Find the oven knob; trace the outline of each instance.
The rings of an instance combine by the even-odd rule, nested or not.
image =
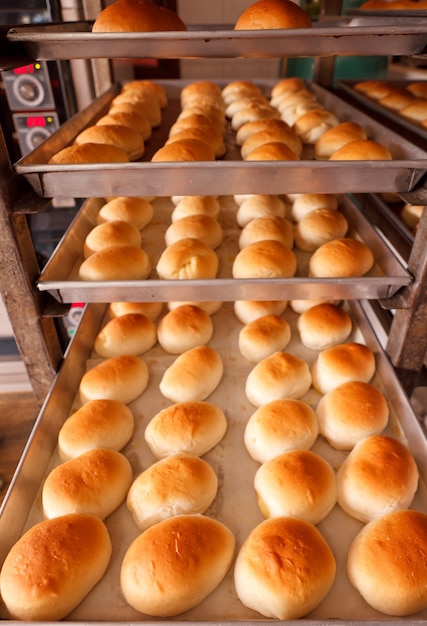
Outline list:
[[[51,135],[50,131],[45,128],[34,128],[28,132],[26,138],[26,142],[29,149],[33,150],[46,139]]]
[[[13,92],[15,97],[22,105],[34,107],[39,105],[43,102],[45,95],[45,89],[38,79],[32,76],[26,76],[19,76],[13,84]]]

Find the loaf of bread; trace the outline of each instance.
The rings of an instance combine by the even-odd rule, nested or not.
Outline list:
[[[181,31],[186,30],[186,26],[173,10],[163,7],[149,0],[117,0],[114,3],[108,6],[101,11],[96,18],[91,31],[96,33],[109,32],[126,32],[173,31]]]
[[[79,268],[79,278],[84,281],[108,281],[141,280],[149,277],[151,270],[151,262],[146,252],[140,247],[129,245],[116,245],[101,250],[92,254],[82,262]]]
[[[189,304],[183,304],[167,313],[159,322],[157,329],[157,334],[159,343],[166,352],[173,354],[180,354],[195,347],[205,345],[211,340],[213,333],[213,323],[208,313],[199,307]]]
[[[325,302],[316,304],[305,311],[300,315],[297,321],[297,326],[300,336],[301,342],[310,349],[315,350],[324,350],[335,345],[342,343],[349,337],[353,326],[351,317],[347,311],[335,304]]]
[[[141,134],[125,126],[116,124],[117,125],[93,125],[86,128],[77,135],[74,141],[76,145],[87,143],[111,144],[125,151],[131,161],[137,160],[144,154],[145,148],[144,140]]]
[[[309,389],[311,385],[311,375],[309,366],[306,362],[290,353],[282,352],[277,352],[256,364],[247,377],[245,388],[247,398],[254,406],[259,407],[272,401],[285,398],[296,399],[301,399]]]
[[[289,450],[261,464],[254,477],[254,487],[257,494],[258,505],[265,518],[287,516],[304,520],[313,524],[317,524],[329,514],[337,502],[337,481],[335,473],[331,466],[324,458],[309,450]]]
[[[250,220],[243,229],[239,237],[239,248],[242,249],[254,243],[265,240],[272,240],[277,241],[289,248],[292,248],[294,243],[294,237],[292,224],[284,218],[277,216],[272,216],[268,217],[261,217]]]
[[[100,448],[94,448],[55,467],[47,476],[42,487],[42,504],[44,517],[51,518],[73,513],[84,513],[94,515],[103,520],[116,510],[125,499],[132,481],[132,468],[126,457],[116,450]]]
[[[132,607],[144,614],[160,617],[168,617],[178,615],[201,603],[219,584],[228,572],[234,557],[235,539],[231,531],[225,525],[218,521],[203,515],[178,515],[157,524],[140,534],[129,547],[123,559],[120,575],[120,586],[126,600]]]
[[[289,517],[280,517],[262,521],[246,538],[237,556],[234,573],[235,588],[238,596],[243,604],[266,617],[281,620],[289,620],[301,618],[316,608],[327,595],[335,580],[336,568],[335,558],[325,539],[315,526],[303,520]]]
[[[146,352],[155,345],[157,338],[156,326],[152,320],[140,313],[129,313],[110,320],[99,332],[95,338],[94,343],[95,350],[99,356],[106,358],[118,356],[125,354],[137,356],[141,355]]]
[[[288,247],[278,241],[270,240],[262,240],[251,244],[240,250],[233,261],[232,272],[233,278],[286,278],[295,276],[297,268],[297,261],[294,252]]]
[[[311,448],[316,440],[319,433],[319,428],[316,413],[310,405],[300,400],[290,399],[283,399],[270,402],[257,409],[251,416],[246,425],[244,433],[244,441],[246,449],[254,460],[260,463],[264,463],[285,452],[298,449],[303,450]]]
[[[175,515],[204,513],[216,497],[218,486],[218,479],[213,469],[209,463],[196,456],[186,453],[177,453],[166,457],[154,463],[137,476],[130,487],[126,500],[127,506],[137,526],[143,530]]]
[[[121,245],[140,247],[142,242],[140,231],[131,223],[124,221],[112,221],[97,225],[91,229],[85,239],[83,249],[85,258],[96,252],[103,250],[106,248]]]
[[[15,544],[7,555],[0,573],[0,584],[2,599],[10,618],[14,620],[55,622],[63,619],[77,606],[82,602],[92,589],[103,577],[111,558],[112,548],[110,537],[106,527],[100,519],[91,515],[74,513],[41,522],[31,527]]]
[[[169,280],[192,279],[204,279],[215,278],[219,267],[219,260],[217,254],[208,246],[200,240],[193,238],[187,238],[179,240],[165,248],[160,257],[156,266],[157,272],[160,278]]]
[[[148,384],[149,376],[148,365],[140,358],[133,355],[119,355],[121,356],[111,357],[97,364],[86,372],[81,379],[79,387],[79,391],[82,402],[98,399],[112,399],[127,404],[131,402],[144,392]]]
[[[246,325],[240,330],[238,340],[238,345],[240,353],[250,362],[258,362],[280,350],[284,350],[291,339],[291,331],[289,323],[284,319],[275,315],[269,315],[260,317]]]
[[[86,143],[79,145],[71,145],[66,147],[55,153],[49,159],[47,164],[52,165],[83,164],[98,163],[125,163],[130,161],[127,152],[118,146],[106,143],[102,144],[98,143]]]
[[[301,28],[310,28],[312,24],[309,16],[300,6],[290,0],[259,0],[243,11],[235,24],[234,29],[239,30],[274,29]]]
[[[173,404],[157,413],[150,421],[145,430],[144,437],[150,449],[156,458],[163,458],[171,454],[176,454],[185,452],[197,456],[202,456],[222,440],[227,430],[227,420],[223,411],[220,407],[209,402],[194,401]]]
[[[346,382],[355,381],[359,381],[369,383],[374,376],[376,367],[375,362],[375,356],[371,349],[363,344],[355,342],[348,342],[343,344],[331,347],[320,352],[311,369],[312,379],[313,385],[319,393],[325,394]]]
[[[373,267],[375,261],[374,256],[369,246],[363,242],[349,237],[345,237],[330,241],[322,245],[314,251],[309,261],[309,276],[314,277],[356,277],[363,276],[369,272]]]
[[[129,407],[120,402],[113,400],[93,400],[88,402],[68,417],[60,429],[58,436],[58,450],[60,457],[64,461],[74,458],[94,448],[105,448],[120,451],[131,439],[134,429],[134,417]]]
[[[151,221],[153,217],[153,206],[147,199],[135,196],[129,197],[120,196],[110,200],[103,205],[97,215],[97,222],[100,223],[111,221],[123,221],[128,222],[135,226],[138,230],[143,230]]]
[[[347,558],[347,573],[351,583],[371,607],[387,615],[394,616],[409,616],[426,608],[427,602],[425,591],[427,583],[427,570],[425,564],[425,546],[427,542],[427,514],[413,510],[394,511],[370,522],[357,534],[350,547]]]
[[[152,321],[155,321],[161,314],[164,308],[164,302],[111,302],[109,308],[109,312],[112,317],[118,317],[132,313],[142,314]]]
[[[337,239],[341,239],[346,236],[348,229],[348,221],[341,211],[325,208],[321,208],[311,212],[297,223],[294,230],[294,238],[296,247],[301,250],[308,252],[312,252],[324,244]]]
[[[199,346],[185,352],[178,356],[174,362],[170,365],[164,373],[159,386],[161,392],[165,397],[174,402],[197,401],[205,400],[218,386],[223,376],[223,363],[221,358],[217,351],[207,346]]]
[[[234,312],[239,321],[244,324],[248,324],[257,319],[267,315],[275,315],[280,316],[286,309],[287,305],[287,301],[259,301],[239,300],[234,302]]]

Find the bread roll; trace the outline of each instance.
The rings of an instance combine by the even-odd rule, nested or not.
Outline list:
[[[248,122],[239,128],[236,134],[236,141],[237,145],[243,145],[244,142],[255,133],[267,131],[272,133],[276,132],[291,131],[290,127],[281,119],[272,118],[270,119],[255,120],[251,122]]]
[[[7,555],[0,573],[0,584],[3,602],[11,619],[15,620],[52,622],[62,620],[82,601],[102,578],[108,566],[112,551],[111,541],[106,526],[99,518],[89,515],[74,513],[49,520],[45,520],[34,525],[16,542]]]
[[[161,392],[165,397],[174,402],[197,401],[205,400],[218,386],[223,376],[223,364],[220,356],[217,351],[207,346],[200,346],[189,350],[179,355],[173,363],[167,369],[164,373],[159,386]]]
[[[260,95],[262,92],[259,86],[250,80],[236,80],[226,84],[222,89],[221,92],[222,97],[226,105],[238,98],[244,95]]]
[[[183,138],[172,143],[165,145],[157,150],[152,158],[152,162],[176,162],[199,161],[215,161],[215,154],[213,149],[205,143],[197,139],[191,138]]]
[[[112,101],[109,108],[109,114],[113,115],[114,114],[123,112],[134,113],[135,111],[144,116],[150,124],[151,129],[160,125],[162,120],[162,111],[160,106],[158,100],[153,97],[149,97],[133,92],[120,92]]]
[[[179,301],[178,302],[172,301],[168,301],[168,309],[171,311],[183,305],[188,305],[195,306],[207,313],[208,315],[212,315],[218,311],[222,307],[222,302],[218,301],[185,301],[187,302]]]
[[[305,83],[303,79],[299,77],[286,77],[281,79],[274,84],[271,90],[271,99],[282,96],[286,93],[290,93],[294,91],[297,91],[305,87]]]
[[[278,241],[270,240],[263,240],[254,243],[240,250],[234,260],[232,270],[233,278],[285,278],[294,276],[297,269],[297,263],[295,255],[291,249]]]
[[[315,103],[316,109],[320,104],[315,93],[311,89],[304,87],[299,90],[285,93],[281,97],[278,101],[276,106],[280,113],[281,113],[288,109],[295,107],[295,105],[299,105],[305,103]]]
[[[239,111],[252,104],[255,103],[269,106],[269,102],[266,96],[262,94],[256,95],[244,95],[239,98],[235,99],[230,103],[226,106],[225,113],[226,117],[231,118]]]
[[[357,534],[350,547],[347,558],[347,573],[351,583],[371,607],[387,615],[396,616],[404,616],[411,615],[426,608],[427,604],[425,590],[427,583],[427,571],[425,563],[425,547],[427,540],[427,514],[409,509],[390,513],[370,522]]]
[[[213,333],[213,323],[208,313],[199,307],[189,304],[183,304],[167,313],[159,322],[157,330],[158,341],[162,348],[167,352],[173,354],[180,354],[195,347],[205,345],[211,340]]]
[[[206,215],[212,218],[217,218],[220,211],[220,204],[218,200],[215,196],[184,196],[177,202],[171,216],[171,221],[174,222],[186,217],[193,215]]]
[[[368,273],[373,267],[375,260],[371,249],[364,243],[358,240],[350,238],[340,238],[326,243],[319,247],[312,255],[309,261],[309,276],[314,277],[353,277],[362,276]]]
[[[163,458],[171,454],[188,453],[197,456],[202,456],[221,441],[227,431],[227,421],[224,413],[221,408],[209,402],[193,401],[174,404],[162,410],[151,419],[145,430],[144,437],[150,449],[156,458]]]
[[[256,472],[254,479],[254,486],[257,494],[259,508],[266,518],[287,516],[301,519],[316,525],[331,512],[337,501],[337,481],[334,471],[329,463],[319,455],[309,450],[289,450],[263,463]]]
[[[400,110],[399,113],[401,116],[411,121],[418,123],[423,122],[427,117],[427,98],[416,98],[416,99]]]
[[[235,30],[277,29],[298,28],[308,28],[312,26],[310,18],[306,12],[300,7],[290,0],[259,0],[243,11],[234,26]]]
[[[82,402],[98,399],[112,399],[127,404],[131,402],[141,395],[148,385],[149,372],[146,363],[139,358],[133,355],[120,355],[102,361],[87,371],[83,376],[80,382],[79,388],[80,396]]]
[[[149,275],[151,271],[151,262],[146,252],[140,247],[128,245],[116,245],[101,250],[92,254],[81,263],[79,270],[79,276],[81,280],[90,281],[109,281],[132,280],[139,280],[146,279]]]
[[[371,80],[366,80],[355,83],[354,88],[357,91],[375,99],[378,99],[384,96],[391,91],[393,87],[388,83],[382,80],[370,79]]]
[[[193,238],[185,238],[177,241],[166,248],[161,255],[157,264],[157,272],[160,278],[172,280],[189,279],[204,279],[215,278],[218,270],[219,262],[217,255],[212,249],[202,242]]]
[[[301,359],[289,353],[283,352],[277,352],[256,364],[247,377],[245,389],[248,400],[256,407],[260,407],[274,400],[287,398],[292,399],[301,399],[309,389],[311,385],[311,376],[309,367],[307,363]]]
[[[225,134],[226,123],[225,120],[225,116],[214,107],[198,106],[192,103],[192,105],[182,110],[172,127],[201,127],[207,125],[211,126],[214,130],[222,136]]]
[[[167,92],[164,86],[157,82],[151,80],[145,79],[134,79],[136,80],[131,80],[123,84],[121,91],[124,92],[130,90],[136,90],[141,92],[145,94],[149,94],[158,100],[161,108],[166,108],[168,101],[168,97]]]
[[[301,156],[303,147],[302,142],[298,135],[290,129],[284,128],[281,130],[261,130],[250,135],[243,143],[241,147],[241,154],[243,159],[246,159],[249,154],[255,149],[267,143],[274,142],[279,142],[284,143],[287,147],[291,149],[293,153],[299,157]]]
[[[93,515],[103,520],[119,507],[124,500],[132,481],[132,469],[130,463],[124,455],[115,450],[100,448],[95,448],[65,462],[51,470],[44,482],[42,489],[42,504],[44,517],[51,518],[73,513],[84,513]]]
[[[334,194],[321,194],[298,194],[293,200],[291,208],[291,214],[293,219],[298,222],[310,213],[315,210],[323,208],[327,208],[331,210],[336,210],[338,207],[338,197]]]
[[[128,549],[123,560],[120,575],[120,586],[126,600],[132,607],[144,614],[162,617],[178,615],[201,603],[221,582],[230,568],[234,556],[235,544],[234,536],[228,528],[218,521],[202,515],[178,515],[157,524],[145,531],[135,539]]]
[[[314,147],[314,157],[319,160],[328,160],[332,154],[351,141],[362,140],[368,139],[366,132],[358,123],[352,122],[343,122],[325,131],[317,140]]]
[[[317,359],[313,365],[311,370],[313,386],[321,393],[325,394],[334,389],[343,383],[353,381],[370,382],[374,375],[375,371],[375,357],[372,351],[365,345],[354,342],[349,342],[340,345],[334,346],[320,352]]]
[[[240,331],[238,339],[238,344],[240,352],[245,358],[251,362],[258,362],[278,351],[283,350],[289,344],[291,337],[291,330],[288,322],[279,316],[272,315],[268,315],[256,319],[243,327]]]
[[[122,245],[137,247],[141,247],[141,236],[140,232],[133,224],[123,221],[113,221],[96,225],[87,235],[84,242],[84,253],[85,259],[92,254],[113,246]]]
[[[409,508],[413,500],[418,486],[419,474],[415,460],[404,444],[393,437],[381,435],[371,435],[357,442],[340,467],[337,474],[338,492],[338,503],[347,514],[365,523],[396,510]]]
[[[311,212],[297,223],[294,230],[294,238],[296,247],[301,250],[305,251],[312,252],[324,244],[336,239],[344,238],[348,230],[348,222],[343,213],[337,210],[323,208]]]
[[[210,248],[215,249],[222,243],[223,237],[223,231],[218,221],[214,218],[207,215],[198,215],[197,214],[187,216],[173,222],[167,229],[165,235],[165,242],[167,246],[171,245],[177,241],[184,239],[193,238],[201,241]]]
[[[316,608],[328,593],[335,579],[336,563],[332,552],[322,535],[315,526],[302,520],[288,517],[281,517],[266,520],[257,526],[245,540],[237,556],[234,573],[234,581],[237,594],[243,604],[266,617],[280,620],[297,619],[304,616]]]
[[[109,308],[109,312],[112,317],[117,317],[131,313],[142,314],[152,321],[155,321],[161,314],[164,308],[164,302],[111,302]]]
[[[300,400],[290,399],[283,399],[270,402],[257,409],[251,416],[246,425],[244,433],[244,441],[246,449],[254,460],[260,463],[264,463],[290,450],[303,450],[311,448],[317,438],[319,431],[318,423],[316,414],[310,405]]]
[[[316,409],[319,425],[319,429],[321,434],[333,448],[343,450],[351,450],[354,445],[366,437],[381,434],[388,422],[389,416],[389,410],[387,402],[382,393],[372,385],[361,381],[351,381],[340,385],[324,395],[320,400]]]
[[[137,356],[141,355],[146,352],[155,345],[157,338],[156,327],[153,321],[144,315],[139,313],[130,313],[111,319],[100,331],[95,338],[94,345],[95,350],[99,356],[106,358],[118,356],[125,354]]]
[[[319,102],[315,99],[310,99],[307,95],[307,97],[296,99],[295,103],[291,105],[288,102],[286,107],[281,107],[280,118],[288,124],[292,128],[297,120],[306,113],[319,107]]]
[[[257,103],[251,103],[239,110],[233,117],[231,121],[231,126],[234,131],[238,131],[242,125],[252,121],[263,119],[280,119],[280,115],[278,111],[268,103],[267,104]]]
[[[240,300],[234,302],[234,312],[239,321],[244,324],[248,324],[261,317],[268,315],[275,315],[280,316],[285,310],[287,306],[287,301],[256,301]]]
[[[152,127],[149,121],[142,113],[136,110],[134,111],[116,111],[116,113],[110,113],[97,120],[96,125],[104,126],[105,125],[116,125],[125,126],[131,129],[135,132],[141,135],[144,141],[148,140],[152,134]]]
[[[339,305],[339,301],[329,301],[322,299],[315,299],[317,300],[309,299],[302,299],[300,300],[294,299],[290,301],[290,306],[293,311],[300,314],[303,313],[314,306],[328,302],[332,304],[336,304]]]
[[[181,106],[184,108],[188,103],[189,98],[195,96],[199,98],[208,96],[214,100],[222,100],[222,88],[216,83],[209,80],[200,80],[196,81],[192,81],[181,89],[180,98]]]
[[[423,212],[425,208],[425,205],[417,205],[405,204],[400,212],[400,216],[403,222],[411,229],[415,229],[419,223]]]
[[[133,225],[139,230],[143,230],[151,221],[154,213],[152,204],[144,198],[138,197],[121,197],[112,198],[102,206],[97,216],[97,220],[98,224],[110,221],[124,221]]]
[[[173,132],[170,133],[168,138],[164,144],[167,145],[177,141],[185,140],[188,138],[195,139],[201,141],[213,150],[215,157],[222,157],[226,152],[226,147],[222,133],[213,126],[203,125],[201,124],[197,126],[185,125],[180,126],[178,121],[174,126]]]
[[[181,31],[186,30],[186,26],[175,12],[165,7],[160,6],[148,0],[117,0],[116,2],[102,10],[96,18],[92,28],[92,32],[134,32],[157,31]]]
[[[302,116],[298,117],[292,127],[295,133],[299,136],[303,143],[308,144],[315,144],[320,137],[328,130],[338,125],[340,120],[330,111],[324,108],[318,108],[305,112]]]
[[[145,146],[143,138],[140,133],[136,132],[128,127],[116,124],[118,125],[93,125],[88,127],[78,134],[74,141],[76,145],[87,143],[111,144],[125,151],[128,155],[130,160],[133,161],[139,158],[144,154]]]
[[[396,88],[378,101],[379,104],[393,111],[399,111],[410,104],[414,100],[415,96],[409,92],[406,88],[401,88],[403,89]]]
[[[412,94],[417,97],[421,97],[426,98],[427,96],[427,82],[425,81],[416,81],[409,83],[406,87],[406,89]]]
[[[274,240],[279,242],[289,248],[293,247],[294,240],[292,224],[284,218],[276,216],[255,218],[248,222],[242,231],[239,237],[239,248],[241,249],[260,241],[267,240]]]
[[[249,152],[245,158],[248,161],[277,161],[287,160],[295,161],[300,159],[291,148],[284,143],[279,141],[271,141],[261,145]]]
[[[104,448],[119,451],[128,443],[132,436],[134,429],[134,418],[130,409],[122,403],[114,400],[94,400],[86,403],[66,419],[58,434],[58,450],[61,460],[65,461],[78,456],[94,448]]]
[[[335,345],[342,343],[348,338],[352,330],[352,321],[351,317],[347,312],[337,305],[330,303],[324,302],[311,307],[300,315],[297,321],[297,326],[302,344],[312,350],[324,350]]]
[[[175,515],[204,513],[216,497],[218,486],[218,479],[212,467],[205,461],[196,456],[185,453],[178,453],[166,457],[156,462],[136,477],[129,490],[126,502],[133,519],[139,528],[143,530]]]
[[[240,204],[236,216],[237,224],[243,228],[253,219],[263,217],[278,217],[285,218],[286,210],[286,206],[282,199],[277,195],[255,194],[247,196]]]
[[[117,146],[106,143],[102,144],[98,143],[87,143],[80,145],[75,145],[67,146],[51,156],[48,161],[49,165],[85,164],[94,163],[125,163],[130,161],[129,157],[126,151]]]
[[[340,148],[330,156],[329,160],[333,161],[340,160],[345,160],[349,161],[354,160],[392,160],[392,155],[387,147],[378,142],[368,139],[366,140],[357,140],[346,144]]]

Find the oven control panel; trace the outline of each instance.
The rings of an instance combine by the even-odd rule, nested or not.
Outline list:
[[[41,143],[55,131],[59,128],[60,125],[57,113],[54,111],[49,112],[33,112],[29,113],[23,112],[13,114],[12,116],[17,137],[22,154],[24,155],[35,149]]]
[[[10,111],[19,111],[24,109],[33,110],[40,110],[55,109],[55,102],[48,69],[46,62],[41,61],[3,72],[3,82]]]

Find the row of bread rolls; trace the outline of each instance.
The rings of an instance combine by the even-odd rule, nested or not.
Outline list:
[[[366,80],[355,83],[354,89],[376,103],[397,114],[409,121],[427,128],[427,81],[417,81],[409,82],[403,86],[389,81],[371,79],[373,80]]]
[[[402,11],[418,11],[416,10],[425,11],[427,8],[427,3],[423,0],[368,0],[360,5],[360,9],[364,10],[393,11],[397,10]]]
[[[162,118],[162,110],[167,106],[168,98],[165,89],[158,83],[148,80],[135,80],[124,84],[118,94],[114,97],[109,105],[107,113],[81,131],[75,138],[72,145],[65,147],[49,159],[50,164],[62,164],[120,162],[134,161],[140,159],[145,151],[145,142],[151,137],[152,129],[160,125]]]

